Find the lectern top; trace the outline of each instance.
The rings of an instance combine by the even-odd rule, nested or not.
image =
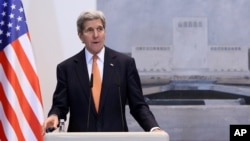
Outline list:
[[[63,133],[49,133],[45,135],[44,140],[45,141],[73,141],[71,140],[78,141],[90,141],[88,140],[95,141],[112,141],[116,140],[123,141],[164,141],[169,141],[169,136],[167,133],[163,132],[151,133],[153,132],[71,132],[69,133],[65,132]]]

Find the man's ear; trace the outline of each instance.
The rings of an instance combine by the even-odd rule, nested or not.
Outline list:
[[[83,36],[82,38],[83,34],[79,32],[78,35],[79,39],[83,42],[81,43],[84,43]]]

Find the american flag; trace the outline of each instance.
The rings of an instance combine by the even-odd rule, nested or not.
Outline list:
[[[43,114],[43,107],[36,67],[35,66],[34,58],[25,16],[23,6],[21,0],[0,0],[0,140],[4,141],[7,140],[14,141],[18,140],[23,141],[28,141],[43,140],[42,132]]]

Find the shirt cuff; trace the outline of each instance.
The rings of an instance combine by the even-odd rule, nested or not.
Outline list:
[[[157,129],[161,130],[160,127],[154,127],[152,128],[151,128],[150,132],[151,132]]]

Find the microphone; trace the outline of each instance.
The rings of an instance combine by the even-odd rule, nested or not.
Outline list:
[[[122,108],[122,100],[121,89],[120,78],[118,72],[117,73],[117,83],[118,91],[120,102],[121,113],[122,121],[122,126],[123,130],[125,130],[124,123],[123,115]]]
[[[46,129],[46,133],[52,132],[56,129],[54,127],[50,127]]]
[[[120,81],[121,83],[120,78],[118,71],[116,71],[116,82],[118,89],[119,98],[120,106],[121,117],[122,123],[123,131],[125,131],[124,120],[123,110],[121,109],[123,109],[122,104],[121,88],[121,86]]]
[[[93,73],[91,74],[90,83],[90,88],[94,87],[93,86]]]
[[[90,83],[90,94],[89,99],[88,112],[87,125],[87,132],[89,128],[90,111],[91,100],[92,94],[93,80],[93,73],[91,74]]]

